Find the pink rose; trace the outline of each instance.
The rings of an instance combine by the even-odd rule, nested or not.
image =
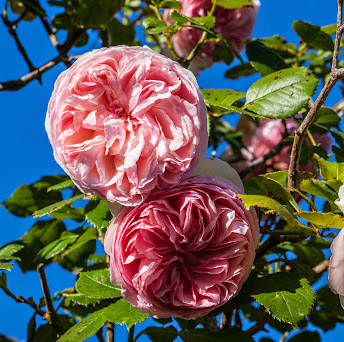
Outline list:
[[[328,283],[331,289],[335,294],[339,294],[340,301],[343,308],[344,308],[344,230],[343,228],[333,241],[331,245],[331,250],[332,254],[328,270]],[[335,203],[344,214],[344,186],[341,186],[338,193],[339,197],[335,202]]]
[[[105,237],[105,250],[110,256],[110,273],[112,283],[122,286],[122,296],[138,309],[159,318],[172,316],[187,319],[195,319],[221,306],[237,294],[250,272],[255,255],[255,249],[258,243],[259,229],[258,221],[254,209],[247,210],[237,195],[243,191],[224,178],[213,176],[193,176],[182,181],[177,185],[150,197],[146,201],[135,207],[122,210],[110,226]]]
[[[239,172],[252,165],[254,161],[270,152],[270,150],[282,141],[285,129],[282,119],[259,120],[259,126],[250,118],[244,116],[238,121],[237,130],[243,132],[242,142],[244,147],[241,150],[243,160],[235,163],[230,164]],[[265,164],[257,168],[248,175],[247,178],[268,172],[288,170],[290,158],[289,153],[292,146],[286,146],[275,156],[266,161]],[[322,135],[314,134],[314,138],[322,148],[328,151],[331,146],[331,138],[327,135]],[[297,127],[292,118],[286,119],[286,127],[289,134],[293,134]],[[221,157],[221,159],[229,161],[234,158],[232,150],[228,148]],[[308,172],[312,172],[313,168],[311,162],[305,165],[301,165],[300,170]],[[308,137],[305,142],[310,146],[312,145]]]
[[[213,14],[216,20],[214,30],[215,32],[223,35],[232,45],[236,51],[241,52],[245,47],[245,41],[251,38],[253,30],[260,4],[260,0],[253,0],[254,7],[246,7],[235,10],[226,9],[219,7],[216,8]],[[172,36],[173,46],[177,54],[181,57],[187,57],[196,45],[202,34],[201,30],[194,28],[184,28]],[[206,16],[212,5],[212,0],[178,0],[182,5],[181,13],[189,17],[199,17]],[[191,68],[202,69],[212,64],[213,58],[213,53],[215,49],[216,43],[208,42],[202,47],[197,56],[193,61]],[[166,15],[170,15],[170,10]]]
[[[57,80],[48,107],[46,122],[46,129],[54,151],[55,159],[81,190],[88,194],[95,194],[105,200],[131,206],[140,203],[155,189],[161,189],[169,185],[178,183],[182,178],[192,174],[197,166],[199,159],[206,151],[208,137],[207,133],[206,108],[196,80],[190,71],[184,69],[178,64],[146,47],[117,46],[110,48],[104,48],[84,54],[67,70],[62,73]]]

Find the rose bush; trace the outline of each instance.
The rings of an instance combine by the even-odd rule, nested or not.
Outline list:
[[[88,194],[94,194],[110,202],[118,202],[124,205],[135,205],[141,202],[155,189],[178,183],[181,179],[193,173],[201,156],[205,153],[207,146],[206,108],[196,80],[190,71],[184,69],[177,63],[145,47],[116,46],[111,48],[104,48],[84,54],[67,70],[62,73],[57,80],[48,107],[46,119],[46,129],[53,148],[55,159],[81,190]]]
[[[274,147],[282,141],[285,129],[282,119],[258,120],[258,125],[250,118],[244,116],[238,121],[237,130],[243,132],[242,140],[243,148],[241,148],[241,152],[243,160],[230,164],[239,172],[252,165],[255,160],[266,155]],[[268,172],[288,170],[290,160],[289,153],[291,146],[286,146],[275,156],[266,161],[263,165],[252,171],[247,177],[256,176]],[[314,134],[314,139],[324,150],[328,151],[331,146],[331,138],[327,135],[322,135]],[[286,120],[286,126],[288,134],[292,134],[297,127],[292,118]],[[235,158],[229,146],[222,155],[221,159],[229,161]],[[312,172],[313,168],[311,162],[305,165],[301,165],[300,170],[307,172]],[[304,139],[308,145],[311,146],[309,138]]]
[[[110,273],[112,283],[122,287],[122,296],[138,309],[160,318],[173,316],[185,319],[195,319],[222,305],[235,296],[250,273],[259,236],[259,225],[254,209],[246,210],[242,201],[236,196],[243,191],[225,178],[214,176],[203,176],[197,175],[183,180],[177,185],[150,197],[144,202],[133,208],[124,208],[109,227],[105,239],[105,249],[110,258]]]
[[[214,31],[224,36],[238,53],[245,49],[245,41],[251,38],[253,30],[260,4],[260,0],[253,0],[254,7],[246,7],[238,9],[225,9],[217,6],[214,12],[215,22]],[[181,57],[187,57],[194,48],[201,37],[202,31],[195,28],[188,27],[181,30],[172,36],[174,50]],[[206,16],[212,5],[212,0],[179,0],[182,6],[181,13],[189,17],[199,17]],[[200,50],[192,63],[191,69],[203,69],[213,63],[213,53],[215,49],[216,43],[212,42],[207,42]],[[168,17],[172,11],[167,11],[165,16]]]
[[[332,254],[328,270],[328,283],[331,289],[335,294],[339,294],[340,301],[343,308],[344,308],[344,229],[342,229],[333,241],[331,245],[331,250]],[[338,193],[339,197],[335,202],[335,203],[340,209],[344,214],[344,186],[341,186]]]

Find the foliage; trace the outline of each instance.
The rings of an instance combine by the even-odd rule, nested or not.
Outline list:
[[[133,338],[133,327],[150,316],[134,308],[121,295],[121,288],[111,283],[107,259],[104,254],[95,254],[99,249],[103,250],[104,236],[112,218],[107,203],[96,196],[85,196],[66,175],[45,176],[32,184],[19,186],[2,204],[9,213],[21,218],[32,216],[35,220],[27,233],[17,240],[0,247],[0,287],[4,293],[18,302],[28,304],[35,311],[28,325],[28,341],[82,341],[97,333],[106,323],[125,324],[130,331],[131,341],[147,336],[153,341],[232,341],[253,342],[253,335],[265,327],[272,328],[286,336],[292,328],[303,330],[286,341],[321,341],[318,333],[307,330],[310,324],[324,331],[334,329],[337,323],[344,323],[344,314],[337,297],[325,285],[315,292],[324,269],[317,271],[317,267],[327,263],[325,256],[335,235],[331,228],[340,229],[344,228],[344,218],[335,203],[340,186],[344,184],[344,136],[341,125],[343,102],[332,108],[321,105],[306,132],[308,141],[300,146],[301,161],[309,162],[311,169],[298,173],[294,187],[288,186],[288,170],[275,168],[273,162],[294,140],[294,134],[287,129],[288,119],[299,127],[312,110],[314,94],[330,77],[334,43],[335,25],[322,27],[297,19],[292,26],[300,41],[299,46],[278,35],[246,41],[246,63],[226,38],[215,30],[214,6],[205,17],[188,17],[179,12],[182,4],[175,0],[124,1],[120,0],[50,0],[47,4],[37,0],[6,0],[3,11],[3,21],[19,46],[16,28],[23,21],[41,20],[59,57],[51,60],[52,66],[62,62],[69,66],[73,58],[68,55],[70,49],[85,46],[91,34],[97,36],[103,46],[148,44],[157,51],[169,52],[183,67],[189,67],[207,41],[217,44],[213,54],[214,61],[223,61],[229,65],[236,59],[239,63],[229,67],[223,77],[230,79],[234,89],[201,89],[208,112],[210,141],[214,154],[221,143],[226,143],[230,157],[222,156],[233,166],[246,161],[245,131],[229,123],[224,115],[236,113],[258,127],[265,119],[280,120],[286,128],[275,152],[265,159],[265,155],[249,162],[248,171],[244,182],[245,194],[239,195],[247,208],[255,207],[260,216],[261,236],[253,271],[240,292],[223,307],[194,322],[176,321],[169,319],[156,320],[156,324],[145,328]],[[47,297],[36,303],[34,299],[21,297],[13,293],[7,281],[13,275],[8,271],[18,266],[24,272],[35,271],[38,265],[53,263],[78,276],[71,289],[63,289],[52,298]],[[187,27],[201,30],[202,37],[190,55],[184,58],[177,55],[173,48],[173,35]],[[2,83],[0,90],[17,90],[36,79],[40,80],[41,72],[37,68],[35,76]],[[225,9],[237,9],[254,5],[251,0],[219,0],[212,4]],[[236,91],[235,80],[254,74],[257,80],[244,91]],[[320,146],[316,136],[333,136],[332,154]],[[225,322],[212,331],[208,325],[213,315],[220,314]],[[58,42],[57,30],[63,31],[66,37],[63,43]],[[36,316],[48,321],[37,327]],[[33,64],[21,51],[32,73]],[[143,26],[145,38],[137,33]],[[253,326],[242,324],[246,318]],[[273,341],[267,337],[260,341]],[[163,14],[168,9],[170,17]]]

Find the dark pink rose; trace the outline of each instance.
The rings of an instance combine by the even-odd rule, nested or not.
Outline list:
[[[260,4],[260,0],[253,0],[254,7],[245,7],[240,9],[234,10],[225,9],[217,6],[213,14],[216,20],[214,30],[216,32],[223,35],[232,45],[236,51],[241,52],[245,47],[245,41],[251,38],[253,30]],[[202,31],[195,28],[184,28],[172,36],[173,46],[177,54],[181,57],[187,57],[194,48],[201,37]],[[189,17],[199,17],[206,16],[212,5],[212,0],[178,0],[182,5],[181,13]],[[203,69],[212,64],[213,58],[213,54],[216,44],[212,42],[207,42],[198,53],[197,57],[193,61],[191,69]],[[166,15],[170,15],[170,10]]]
[[[110,273],[112,283],[122,287],[122,295],[133,305],[140,310],[160,318],[173,316],[188,319],[195,319],[221,306],[237,294],[250,272],[255,255],[255,250],[258,242],[259,228],[257,217],[254,209],[246,210],[242,201],[236,196],[243,191],[225,178],[214,176],[201,176],[197,175],[183,180],[177,185],[152,196],[136,207],[123,209],[110,225],[105,238],[105,250],[110,256]]]
[[[46,119],[46,129],[54,151],[55,159],[81,190],[88,194],[95,194],[105,200],[131,206],[140,203],[154,190],[178,183],[182,178],[192,174],[197,166],[199,159],[206,151],[208,138],[205,105],[195,78],[192,73],[173,61],[145,47],[116,46],[111,48],[104,48],[84,54],[67,70],[62,73],[57,80],[49,104]]]
[[[243,160],[230,164],[239,172],[252,165],[254,161],[270,152],[276,145],[280,143],[283,138],[285,128],[282,120],[278,119],[263,120],[259,120],[258,125],[252,119],[242,116],[238,123],[237,130],[243,132],[242,142],[244,147],[241,150]],[[256,176],[268,172],[288,170],[290,158],[289,153],[292,145],[283,148],[280,153],[266,161],[264,165],[260,166],[250,173],[247,177]],[[323,135],[313,134],[315,141],[324,149],[327,151],[331,148],[331,138],[327,135]],[[286,119],[286,126],[288,134],[292,135],[297,127],[292,118]],[[231,149],[229,147],[220,158],[229,161],[235,158]],[[301,165],[300,170],[307,172],[313,172],[313,167],[310,161],[307,165]],[[310,146],[312,145],[308,137],[305,142]]]

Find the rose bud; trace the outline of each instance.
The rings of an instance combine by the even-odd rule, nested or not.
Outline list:
[[[222,34],[230,43],[237,52],[244,50],[246,40],[250,39],[252,35],[253,29],[260,6],[260,0],[253,0],[253,7],[245,7],[238,9],[225,9],[220,7],[216,7],[213,15],[215,18],[215,25],[213,29],[217,33]],[[188,27],[182,29],[172,36],[173,48],[180,57],[186,58],[195,47],[202,35],[203,31],[195,28]],[[205,17],[213,5],[211,0],[179,0],[183,8],[179,12],[189,17]],[[213,42],[206,42],[198,53],[191,64],[190,69],[196,72],[205,68],[213,64],[213,53],[217,44]],[[172,11],[166,11],[165,18],[168,19]]]
[[[259,234],[259,226],[254,207],[247,211],[242,201],[236,196],[243,191],[228,180],[218,176],[196,175],[183,180],[175,186],[150,196],[146,201],[135,207],[122,210],[111,224],[105,236],[105,249],[110,258],[110,269],[111,283],[122,286],[122,296],[138,309],[160,318],[173,316],[185,319],[195,319],[221,306],[236,295],[249,275],[254,260]]]
[[[48,107],[46,119],[46,129],[53,148],[55,159],[71,178],[80,190],[87,194],[96,194],[102,199],[111,202],[118,202],[129,207],[141,203],[153,190],[160,189],[177,183],[194,172],[200,158],[206,151],[208,138],[206,116],[206,109],[203,98],[193,74],[175,62],[145,47],[116,46],[92,51],[83,55],[67,70],[58,77]]]

